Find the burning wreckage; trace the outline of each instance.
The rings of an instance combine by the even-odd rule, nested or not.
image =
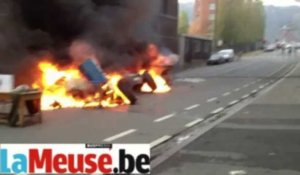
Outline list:
[[[4,60],[9,58],[15,64],[8,66],[4,72],[9,72],[13,78],[12,85],[7,92],[0,92],[0,113],[6,114],[0,117],[0,123],[8,123],[13,126],[23,126],[26,117],[29,122],[35,116],[40,115],[37,119],[41,121],[41,110],[52,110],[62,108],[112,108],[124,105],[133,105],[137,103],[137,93],[166,93],[170,91],[171,80],[169,70],[178,62],[178,56],[152,43],[164,43],[168,47],[176,50],[177,43],[176,20],[172,20],[173,27],[167,27],[161,26],[160,12],[161,1],[157,0],[150,1],[132,0],[47,0],[43,1],[29,0],[11,0],[3,2],[1,8],[9,13],[2,18],[7,32],[3,33],[4,40],[3,48],[11,48],[7,52],[8,56],[3,56],[2,62],[6,64]],[[165,32],[171,34],[165,38]]]
[[[32,88],[42,90],[41,105],[42,110],[50,110],[62,108],[88,108],[93,107],[108,108],[112,108],[124,105],[132,105],[136,104],[137,100],[135,92],[150,93],[168,93],[171,89],[171,83],[170,70],[178,60],[178,56],[174,54],[159,54],[157,47],[153,44],[149,44],[148,47],[149,53],[152,58],[147,68],[140,68],[135,72],[130,71],[112,72],[105,73],[96,59],[87,59],[83,61],[78,65],[72,65],[66,68],[62,68],[48,61],[43,61],[38,64],[38,67],[42,75],[33,83]]]

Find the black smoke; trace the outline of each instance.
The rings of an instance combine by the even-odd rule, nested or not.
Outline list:
[[[0,5],[0,10],[6,9],[8,14],[4,19],[5,23],[0,25],[7,28],[6,34],[0,28],[0,36],[6,37],[0,42],[0,50],[1,48],[1,42],[8,41],[2,45],[11,48],[12,46],[20,53],[19,57],[26,57],[26,55],[38,55],[42,53],[50,54],[57,62],[68,63],[77,60],[81,60],[85,57],[95,57],[92,59],[98,59],[103,67],[112,69],[127,66],[131,66],[135,63],[137,59],[143,59],[147,44],[151,42],[158,42],[155,36],[155,21],[160,1],[154,0],[1,0]]]

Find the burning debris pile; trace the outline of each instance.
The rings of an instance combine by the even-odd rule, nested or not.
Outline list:
[[[134,104],[137,100],[134,91],[149,93],[165,93],[171,90],[170,85],[171,81],[168,71],[175,63],[177,58],[168,51],[160,52],[158,48],[164,48],[155,30],[159,28],[156,21],[162,1],[158,0],[53,0],[37,1],[33,0],[2,0],[0,4],[0,10],[5,7],[8,15],[4,16],[6,22],[2,27],[11,26],[14,30],[4,30],[14,32],[10,35],[5,35],[0,32],[7,43],[19,43],[21,49],[13,51],[17,53],[25,53],[21,57],[25,68],[19,67],[19,74],[16,72],[17,84],[31,84],[33,88],[41,89],[43,93],[42,98],[42,109],[47,110],[59,108],[82,107],[101,107],[106,108]],[[29,66],[29,60],[35,60],[38,73],[32,72],[33,68]],[[42,59],[49,56],[51,59]]]
[[[158,54],[147,69],[141,69],[136,72],[132,72],[128,71],[105,73],[96,61],[88,59],[77,65],[73,65],[62,68],[48,61],[43,61],[38,64],[40,74],[31,87],[41,89],[43,92],[41,105],[43,110],[50,110],[60,108],[94,107],[111,108],[123,105],[131,105],[135,104],[137,100],[134,91],[149,93],[168,93],[171,89],[170,85],[171,81],[169,77],[168,70],[176,61],[176,58],[167,57]],[[149,48],[156,47],[153,45],[149,45]]]

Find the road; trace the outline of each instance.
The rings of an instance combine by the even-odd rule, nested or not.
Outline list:
[[[299,147],[300,141],[299,137],[300,123],[299,109],[300,101],[299,97],[300,89],[300,84],[299,80],[300,72],[300,65],[297,60],[291,70],[284,76],[278,76],[278,81],[274,84],[262,90],[259,95],[254,98],[246,100],[235,107],[235,109],[230,109],[215,119],[203,123],[192,131],[176,136],[170,141],[162,145],[153,152],[157,153],[156,157],[152,162],[152,174],[161,175],[179,175],[183,174],[188,175],[202,174],[217,175],[246,175],[250,174],[261,175],[300,175],[300,168],[298,163],[300,160],[300,154]],[[267,82],[271,82],[273,78],[269,78]]]
[[[222,65],[196,68],[181,72],[175,75],[175,81],[171,92],[167,94],[153,95],[140,95],[138,105],[122,107],[115,109],[105,110],[93,109],[95,110],[72,109],[66,109],[44,112],[44,117],[43,124],[30,126],[23,128],[13,128],[3,125],[0,126],[0,139],[2,143],[90,143],[150,143],[153,148],[172,137],[197,125],[207,118],[225,110],[229,110],[239,104],[242,99],[252,98],[251,94],[256,94],[274,83],[277,77],[276,75],[284,72],[292,68],[295,63],[295,59],[290,56],[283,56],[276,52],[272,53],[263,53],[256,55],[246,57],[239,61]]]

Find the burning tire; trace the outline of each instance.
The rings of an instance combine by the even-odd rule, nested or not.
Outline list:
[[[171,86],[173,82],[172,83],[172,78],[171,73],[170,73],[172,68],[170,67],[166,67],[166,68],[162,73],[163,78],[165,79],[167,84],[170,86]]]
[[[155,91],[157,87],[157,86],[154,80],[148,72],[146,72],[142,75],[143,79],[143,82],[146,83],[151,87],[152,91]]]
[[[125,79],[120,80],[118,84],[118,87],[121,92],[125,95],[132,105],[136,104],[137,100],[137,99],[133,91],[133,84],[132,80],[128,78],[123,78]]]

